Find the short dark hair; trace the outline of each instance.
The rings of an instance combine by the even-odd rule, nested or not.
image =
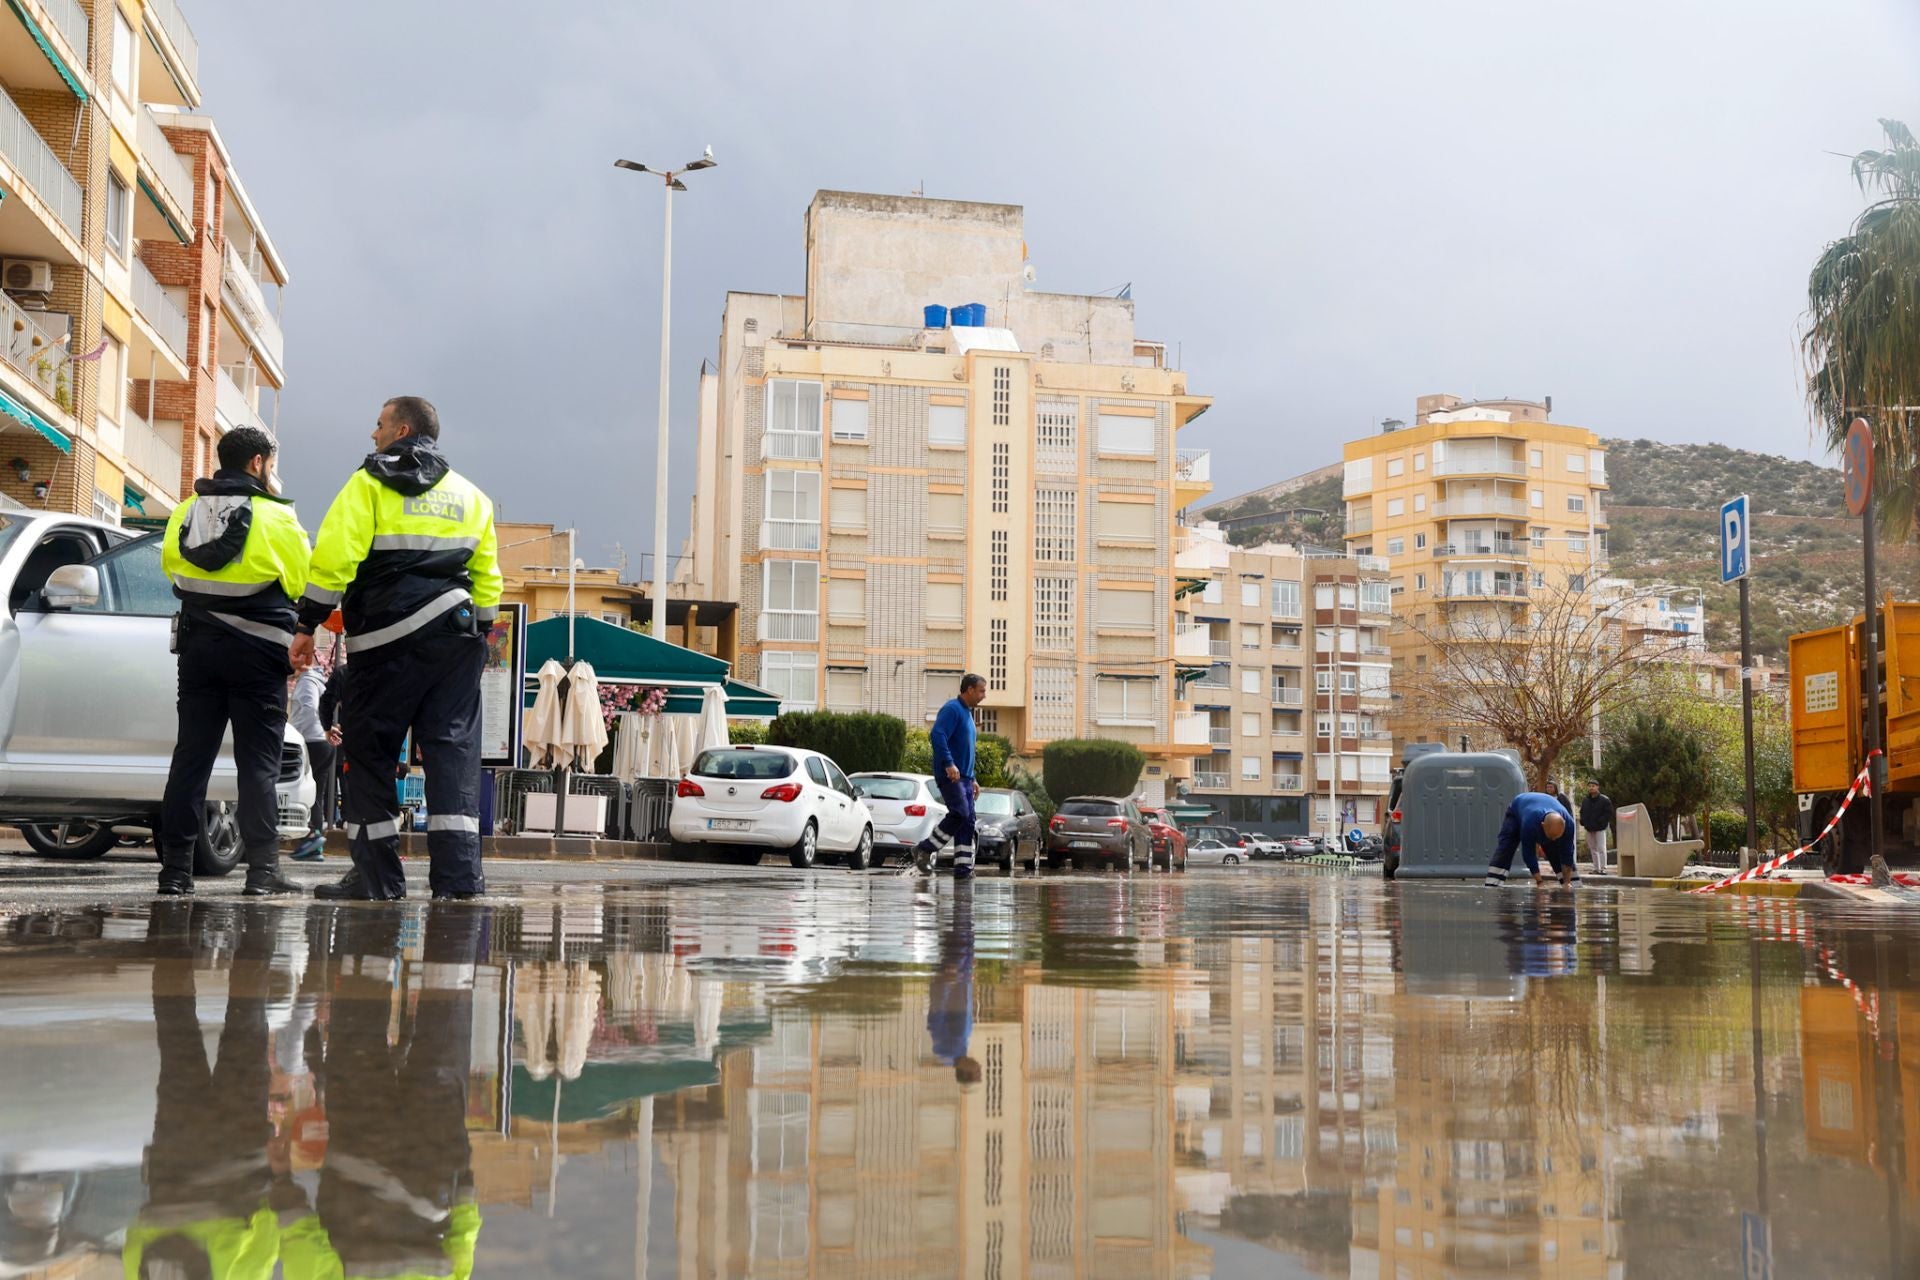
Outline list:
[[[960,692],[964,693],[975,687],[984,687],[986,683],[985,678],[975,673],[966,673],[962,678],[960,685]]]
[[[417,396],[397,396],[384,402],[393,409],[395,418],[409,429],[411,434],[429,440],[437,440],[440,432],[437,410],[428,400]]]
[[[276,444],[272,436],[257,427],[243,426],[230,430],[218,440],[217,455],[221,469],[243,472],[255,457],[271,457],[276,451]]]

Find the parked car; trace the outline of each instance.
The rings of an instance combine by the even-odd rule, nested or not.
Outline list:
[[[116,526],[79,516],[0,511],[0,768],[0,821],[17,825],[30,846],[45,856],[99,858],[133,833],[155,830],[177,732],[177,669],[170,647],[171,619],[180,605],[161,566],[160,535],[134,536]],[[221,876],[238,864],[243,854],[236,818],[237,777],[228,740],[208,785],[208,815],[195,854],[196,875]],[[291,839],[306,835],[315,789],[300,737],[287,729],[277,789],[279,833]]]
[[[1246,833],[1240,847],[1250,860],[1271,860],[1282,859],[1287,856],[1286,839],[1277,837],[1270,837],[1260,833]]]
[[[1185,870],[1186,864],[1187,836],[1178,829],[1165,809],[1144,809],[1140,810],[1148,825],[1153,863],[1166,871]]]
[[[1240,864],[1245,854],[1238,846],[1226,844],[1217,839],[1209,837],[1195,841],[1187,846],[1187,859],[1191,865],[1221,865],[1232,866]]]
[[[766,746],[730,746],[702,752],[678,784],[668,823],[672,840],[683,846],[720,846],[731,852],[733,861],[752,865],[769,848],[786,851],[793,867],[812,867],[821,853],[844,854],[849,868],[862,871],[871,865],[874,847],[874,817],[839,767],[821,753],[797,748]]]
[[[949,812],[940,798],[934,779],[928,775],[893,772],[864,772],[850,775],[849,779],[873,816],[874,830],[874,866],[882,866],[890,856],[905,859],[913,847],[928,836]]]
[[[1050,822],[1046,849],[1048,865],[1058,868],[1070,859],[1077,868],[1098,862],[1130,872],[1136,864],[1149,865],[1151,838],[1146,822],[1131,799],[1108,797],[1074,797],[1062,802]]]
[[[1224,844],[1236,847],[1244,847],[1244,837],[1238,829],[1230,826],[1215,824],[1200,824],[1187,827],[1184,831],[1190,846],[1196,841],[1206,839],[1215,839]]]
[[[977,842],[977,860],[980,865],[998,865],[1005,874],[1012,874],[1017,864],[1037,867],[1044,838],[1043,823],[1028,797],[1016,789],[988,788],[981,791],[975,802]]]

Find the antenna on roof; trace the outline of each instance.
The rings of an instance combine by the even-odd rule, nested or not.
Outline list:
[[[925,183],[923,177],[912,191],[911,196],[918,198],[925,198]]]

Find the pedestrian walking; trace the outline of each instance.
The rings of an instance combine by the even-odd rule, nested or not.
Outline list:
[[[430,888],[435,899],[469,899],[484,892],[480,840],[481,677],[487,654],[486,633],[497,612],[501,588],[492,502],[477,486],[453,470],[439,449],[440,425],[435,407],[419,397],[401,396],[384,403],[372,436],[375,448],[336,497],[321,526],[290,656],[301,669],[313,662],[314,633],[337,605],[342,609],[352,670],[344,695],[345,823],[354,868],[338,882],[315,890],[323,898],[394,900],[407,893],[399,853],[399,807],[393,767],[409,734],[420,747],[425,763]]]
[[[1500,887],[1505,884],[1515,853],[1520,853],[1534,882],[1538,885],[1542,879],[1536,850],[1544,851],[1563,885],[1578,886],[1579,876],[1575,855],[1572,814],[1551,795],[1543,792],[1523,792],[1508,805],[1484,883],[1488,887]]]
[[[983,1074],[980,1062],[969,1055],[973,999],[974,933],[970,885],[958,886],[953,899],[953,917],[949,928],[942,932],[939,944],[939,962],[929,987],[927,1025],[935,1059],[954,1068],[956,1081],[963,1086],[978,1084]]]
[[[182,606],[173,626],[178,675],[178,732],[161,808],[159,893],[170,896],[192,895],[195,849],[203,838],[208,784],[228,728],[232,728],[238,783],[237,818],[247,871],[244,893],[251,897],[299,892],[299,886],[279,875],[278,784],[287,714],[288,644],[294,638],[295,602],[306,587],[309,564],[308,541],[291,504],[266,486],[275,447],[273,439],[258,428],[241,427],[220,438],[215,475],[195,481],[194,494],[172,512],[163,541],[162,562]]]
[[[316,783],[316,796],[311,812],[309,834],[291,855],[298,861],[318,860],[323,857],[327,813],[331,812],[334,781],[336,777],[335,751],[321,707],[325,699],[329,675],[323,662],[317,661],[297,675],[290,699],[289,721],[305,742],[310,769]],[[318,652],[329,657],[334,646],[332,634],[327,632],[327,639]]]
[[[1607,837],[1615,816],[1615,806],[1611,799],[1603,793],[1597,780],[1589,779],[1587,794],[1580,805],[1579,816],[1581,826],[1586,834],[1586,841],[1596,874],[1605,874],[1607,870]]]
[[[913,848],[914,868],[923,876],[932,875],[936,855],[949,843],[954,844],[954,876],[963,881],[973,875],[976,844],[974,804],[980,790],[974,776],[977,733],[971,710],[986,698],[986,682],[979,674],[964,674],[958,695],[941,706],[930,734],[935,780],[947,813],[935,829]]]

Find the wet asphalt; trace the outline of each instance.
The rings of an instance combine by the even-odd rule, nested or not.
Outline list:
[[[1920,931],[1908,918],[1837,904],[1705,899],[1652,890],[1546,890],[1382,883],[1376,873],[1262,865],[1156,875],[920,881],[888,875],[671,864],[495,864],[484,903],[372,905],[240,900],[236,874],[187,903],[152,900],[150,853],[79,866],[0,856],[0,1275],[864,1276],[1879,1277],[1920,1272]],[[295,871],[309,882],[345,869],[333,861]]]

